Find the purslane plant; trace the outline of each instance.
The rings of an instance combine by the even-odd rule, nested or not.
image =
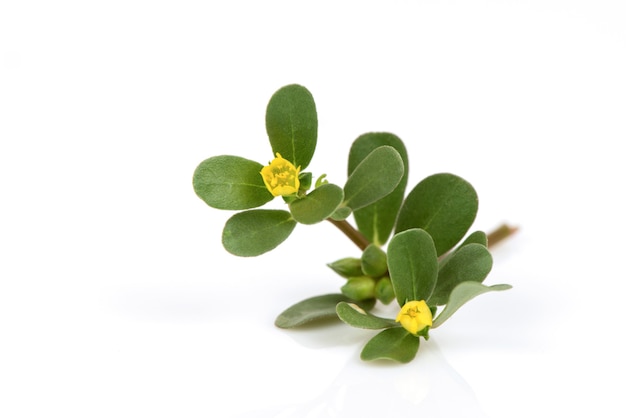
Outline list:
[[[405,195],[408,175],[408,155],[402,140],[392,133],[376,132],[363,134],[354,141],[348,155],[348,177],[343,186],[330,183],[322,173],[313,184],[313,173],[304,171],[312,160],[316,148],[318,123],[316,105],[310,92],[303,86],[292,84],[283,87],[273,94],[266,108],[266,129],[270,144],[272,158],[267,165],[232,155],[213,156],[200,163],[193,174],[193,186],[197,195],[213,208],[239,211],[227,220],[222,233],[222,243],[227,251],[237,256],[257,256],[274,249],[286,240],[299,223],[309,225],[329,220],[362,250],[361,257],[343,257],[327,265],[345,280],[339,292],[311,297],[288,308],[277,317],[275,324],[281,328],[292,328],[323,319],[338,318],[352,327],[383,330],[364,345],[361,355],[363,361],[386,358],[406,363],[416,356],[421,338],[428,339],[430,330],[441,325],[466,302],[483,293],[508,289],[510,285],[502,284],[489,286],[482,284],[492,267],[493,260],[488,248],[488,236],[482,231],[469,232],[478,211],[478,197],[473,187],[461,177],[448,173],[439,173],[426,177]],[[383,318],[370,313],[376,303],[390,304],[395,299],[399,306],[396,318]],[[277,196],[287,204],[285,210],[259,208]],[[497,240],[514,230],[504,227],[490,236]],[[355,220],[356,228],[348,221],[349,216]]]

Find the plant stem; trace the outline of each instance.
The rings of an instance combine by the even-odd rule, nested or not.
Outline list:
[[[370,243],[364,235],[353,227],[352,225],[345,220],[338,221],[328,218],[327,220],[334,225],[348,237],[359,249],[364,250]],[[490,248],[506,239],[518,231],[519,227],[512,227],[507,224],[503,224],[487,235],[488,243],[488,247]]]
[[[338,221],[328,218],[327,220],[334,225],[346,235],[355,245],[363,251],[370,243],[364,235],[353,227],[352,225],[345,220]]]
[[[488,247],[490,248],[506,239],[510,236],[517,232],[519,228],[517,227],[512,227],[507,224],[503,224],[488,234],[487,238],[488,242]]]

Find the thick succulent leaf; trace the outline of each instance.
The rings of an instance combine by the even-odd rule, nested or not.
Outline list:
[[[351,175],[358,165],[373,151],[377,148],[384,145],[392,146],[402,158],[404,170],[401,180],[394,190],[386,196],[379,200],[354,212],[354,217],[359,230],[373,243],[381,246],[388,240],[393,228],[404,197],[408,176],[408,157],[406,149],[401,139],[391,133],[381,132],[373,132],[361,135],[354,141],[349,152],[348,167],[348,175]]]
[[[394,235],[389,244],[387,257],[390,276],[398,303],[402,307],[407,301],[416,300],[428,300],[432,293],[436,283],[438,270],[438,261],[434,242],[428,233],[421,229],[411,229]]]
[[[304,325],[312,322],[337,318],[337,314],[336,307],[338,303],[345,302],[353,303],[352,300],[341,294],[328,294],[309,298],[295,304],[284,311],[275,319],[275,326],[282,328],[292,328]],[[371,309],[376,301],[374,300],[358,302],[365,309]]]
[[[344,205],[350,207],[353,211],[373,203],[386,196],[394,190],[401,181],[404,171],[404,165],[400,155],[392,146],[382,146],[377,148],[366,156],[352,172],[348,178],[344,187],[345,199]]]
[[[292,201],[289,205],[290,210],[294,219],[303,224],[314,224],[324,220],[332,215],[343,200],[344,195],[341,187],[333,184],[324,184],[302,198]]]
[[[289,212],[280,210],[270,210],[256,209],[238,213],[233,216],[226,222],[222,235],[222,243],[226,250],[235,255],[247,257],[252,256],[257,256],[273,249],[285,240],[291,233],[297,224]]]
[[[467,232],[474,221],[478,208],[478,198],[475,190],[469,183],[460,177],[447,173],[440,173],[428,177],[421,181],[407,196],[399,213],[396,228],[396,233],[413,228],[421,228],[427,231],[434,240],[438,255],[442,255],[456,245]]]
[[[488,239],[486,234],[482,231],[476,231],[466,237],[464,241],[451,251],[444,255],[445,256],[440,257],[439,266],[440,271],[447,262],[451,260],[455,252],[467,245],[472,244],[479,244],[483,246],[488,248]]]
[[[432,329],[441,325],[448,319],[463,305],[475,297],[484,293],[495,291],[500,291],[510,289],[512,286],[505,284],[486,286],[480,283],[473,281],[459,283],[451,293],[448,303],[443,310],[433,321]]]
[[[282,157],[304,170],[309,164],[313,156],[316,147],[318,123],[315,103],[311,94],[305,87],[294,84],[283,87],[274,93],[269,102],[266,111],[266,128],[273,153],[280,153]]]
[[[344,322],[354,327],[366,329],[380,329],[400,326],[392,319],[382,318],[371,314],[367,312],[355,303],[341,302],[336,307],[336,311],[339,318]]]
[[[338,221],[344,220],[348,218],[352,213],[352,209],[346,206],[341,206],[332,214],[331,219]]]
[[[210,206],[218,209],[237,210],[254,208],[262,205],[274,198],[267,189],[260,174],[262,167],[260,163],[236,156],[222,155],[209,158],[200,163],[193,174],[193,186],[197,195]]]
[[[474,243],[482,245],[485,247],[489,246],[488,245],[488,241],[486,232],[480,231],[476,231],[467,236],[467,237],[462,243],[459,247],[460,248],[466,245]]]
[[[387,328],[375,336],[365,345],[361,353],[361,359],[367,361],[379,359],[388,359],[397,361],[403,363],[407,363],[414,359],[419,348],[420,338],[411,334],[401,327]]]
[[[450,255],[446,263],[440,266],[436,287],[428,301],[430,305],[443,305],[447,304],[450,294],[455,287],[462,282],[471,281],[482,283],[491,270],[493,263],[492,257],[488,249],[483,245],[476,243],[473,243],[462,246]]]

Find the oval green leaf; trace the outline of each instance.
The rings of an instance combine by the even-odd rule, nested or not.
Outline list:
[[[473,243],[481,245],[488,248],[488,239],[486,234],[482,231],[475,231],[465,238],[465,240],[452,251],[449,252],[440,258],[439,263],[439,267],[440,271],[445,264],[452,258],[456,251],[465,246]]]
[[[420,338],[411,334],[401,327],[387,328],[375,336],[365,345],[361,353],[361,359],[367,361],[382,359],[389,359],[403,363],[407,363],[414,359],[419,348]]]
[[[428,300],[432,293],[436,283],[438,268],[438,261],[434,242],[426,231],[419,229],[411,229],[394,235],[389,244],[387,256],[390,277],[398,303],[402,307],[407,301],[418,300]]]
[[[337,318],[336,305],[341,302],[354,302],[342,294],[328,294],[309,298],[295,304],[284,311],[276,318],[275,325],[280,328],[292,328],[304,325],[312,322]],[[364,309],[370,309],[374,306],[375,300],[359,302]]]
[[[481,231],[476,231],[467,236],[466,238],[460,246],[459,248],[460,248],[466,245],[474,243],[482,245],[485,247],[489,246],[488,245],[488,240],[487,235],[485,232]]]
[[[426,230],[434,240],[438,255],[442,255],[459,242],[467,232],[475,219],[478,208],[478,198],[475,190],[469,183],[460,177],[447,173],[440,173],[428,177],[421,181],[407,196],[399,213],[396,228],[396,233],[413,228],[420,228]]]
[[[305,87],[294,84],[285,86],[274,93],[269,102],[266,111],[266,129],[272,149],[274,154],[279,153],[284,158],[303,170],[308,166],[313,156],[316,147],[318,123],[315,103],[311,94]]]
[[[440,267],[437,282],[434,291],[428,301],[430,305],[444,305],[448,303],[448,300],[453,289],[462,282],[471,281],[482,283],[492,269],[493,261],[492,257],[488,249],[483,245],[476,243],[471,243],[462,246],[448,257],[446,262]]]
[[[399,153],[392,146],[382,146],[377,148],[366,156],[352,172],[348,178],[344,188],[345,198],[344,205],[350,207],[353,211],[371,204],[386,196],[390,193],[397,187],[401,180],[404,172],[404,166],[403,161]]]
[[[490,286],[486,286],[480,283],[472,281],[459,283],[451,293],[448,303],[440,314],[433,320],[433,324],[431,328],[435,328],[443,324],[448,319],[462,306],[468,301],[481,294],[493,291],[500,291],[510,289],[512,286],[506,284],[502,284]]]
[[[398,212],[403,202],[408,176],[408,155],[404,144],[400,138],[393,134],[385,132],[374,132],[361,135],[354,141],[350,149],[348,163],[348,175],[351,175],[358,165],[373,151],[377,148],[385,145],[392,146],[399,154],[403,162],[404,171],[400,181],[393,191],[381,199],[354,212],[354,217],[359,230],[373,243],[382,246],[389,238],[395,224]]]
[[[355,303],[341,302],[336,305],[336,313],[341,320],[347,324],[357,328],[370,329],[380,329],[400,326],[392,319],[378,317],[367,312]]]
[[[338,221],[344,220],[348,218],[352,213],[352,209],[346,206],[341,206],[332,214],[331,219]]]
[[[269,210],[257,209],[238,213],[233,216],[226,222],[222,235],[222,242],[225,249],[234,255],[247,257],[260,255],[273,249],[285,240],[291,233],[297,224],[289,212],[280,210]]]
[[[292,201],[289,205],[290,210],[293,217],[296,221],[305,224],[314,224],[322,221],[331,216],[342,202],[344,196],[343,191],[339,186],[327,183],[315,189],[310,193],[302,198]]]
[[[210,206],[218,209],[237,210],[254,208],[262,205],[274,198],[267,189],[260,174],[262,167],[260,163],[236,156],[222,155],[209,158],[200,163],[193,174],[193,186],[197,195]]]

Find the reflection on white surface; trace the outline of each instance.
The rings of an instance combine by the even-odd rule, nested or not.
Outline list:
[[[415,360],[407,365],[388,362],[365,363],[358,359],[358,353],[349,361],[334,381],[320,396],[309,402],[298,405],[286,405],[273,408],[248,412],[236,416],[241,418],[250,416],[268,418],[321,418],[379,416],[402,416],[408,413],[430,417],[449,417],[453,416],[474,417],[486,417],[471,388],[446,360],[436,344],[432,340],[422,344]]]

